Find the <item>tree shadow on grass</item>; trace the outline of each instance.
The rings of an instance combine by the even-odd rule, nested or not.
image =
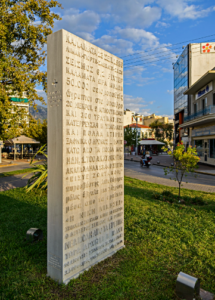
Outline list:
[[[4,266],[1,270],[2,273],[11,273],[16,270],[16,266],[18,270],[22,264],[29,264],[32,266],[36,266],[38,270],[44,270],[44,266],[46,266],[47,240],[47,221],[46,196],[41,197],[34,193],[27,194],[21,189],[15,189],[0,193],[0,204],[1,234],[1,250],[5,256]],[[26,231],[31,228],[40,228],[43,232],[43,241],[32,243],[26,240]]]
[[[176,188],[168,187],[161,189],[161,187],[157,185],[153,188],[153,184],[146,182],[141,182],[142,187],[136,186],[135,187],[136,181],[129,178],[129,182],[133,184],[131,185],[125,183],[124,188],[125,186],[125,195],[129,196],[134,197],[139,200],[147,200],[152,203],[157,204],[162,202],[169,205],[173,205],[179,208],[183,206],[184,207],[192,207],[198,210],[202,210],[206,212],[210,212],[211,211],[215,212],[215,201],[209,199],[205,199],[207,195],[207,192],[203,198],[198,191],[190,191],[186,189],[181,189],[181,197],[179,203],[178,194]],[[213,199],[215,200],[215,194]],[[210,194],[210,198],[211,196],[213,194]],[[176,190],[176,192],[172,191]],[[140,185],[140,183],[137,184]]]

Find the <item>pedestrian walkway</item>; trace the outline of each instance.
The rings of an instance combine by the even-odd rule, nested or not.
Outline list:
[[[33,175],[31,174],[27,174],[25,178],[21,178],[26,174],[18,174],[20,175],[16,175],[8,177],[4,177],[0,178],[0,192],[16,188],[20,188],[26,186],[29,178]]]

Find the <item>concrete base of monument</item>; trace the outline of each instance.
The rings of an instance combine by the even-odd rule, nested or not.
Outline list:
[[[202,300],[214,300],[215,298],[213,294],[202,289],[200,289],[200,296]]]
[[[122,246],[118,249],[117,250],[112,252],[106,256],[101,260],[94,262],[87,267],[83,268],[82,270],[77,273],[73,275],[69,278],[65,280],[65,281],[61,283],[57,281],[59,284],[63,284],[67,285],[72,279],[76,279],[77,278],[83,273],[86,271],[88,271],[90,268],[99,263],[110,257],[116,253],[120,250],[121,250],[126,247],[125,246],[124,244],[123,246]],[[48,274],[46,274],[46,276],[51,278],[52,277]]]
[[[72,279],[75,279],[79,277],[80,275],[86,271],[87,271],[92,267],[108,258],[112,256],[120,250],[126,247],[125,246],[124,244],[123,246],[122,246],[118,249],[112,252],[106,256],[101,260],[95,262],[87,267],[84,268],[80,271],[63,282],[66,286]]]

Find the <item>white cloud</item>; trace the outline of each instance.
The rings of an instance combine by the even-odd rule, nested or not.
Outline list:
[[[174,90],[167,90],[167,93],[172,95],[174,92]]]
[[[168,13],[172,16],[174,17],[178,17],[180,19],[193,19],[201,18],[207,16],[210,12],[214,10],[214,7],[210,7],[206,9],[202,9],[200,6],[194,5],[189,5],[187,4],[191,1],[189,0],[157,0],[157,3]]]
[[[146,69],[142,66],[134,66],[124,71],[124,79],[125,77],[124,83],[127,85],[135,84],[138,86],[143,86],[150,83],[156,78],[154,77],[144,77],[143,75],[143,71]]]
[[[62,16],[62,20],[60,21],[56,21],[55,24],[55,30],[64,29],[74,33],[83,38],[89,41],[93,41],[93,37],[92,33],[98,28],[100,21],[100,16],[96,13],[92,11],[87,10],[83,12],[79,12],[79,11],[74,9],[70,9],[65,11],[67,12]]]
[[[162,70],[164,73],[173,73],[173,69],[172,66],[169,68],[167,68],[163,67]],[[174,56],[174,58],[175,58],[175,57]]]
[[[123,29],[119,27],[114,27],[116,28],[112,31],[113,33],[118,35],[124,39],[126,39],[134,41],[136,43],[143,45],[147,44],[147,46],[155,46],[155,47],[159,45],[158,39],[155,35],[150,32],[145,31],[144,29],[130,28],[125,28]]]
[[[113,36],[109,35],[103,35],[103,36],[99,38],[94,40],[93,43],[111,53],[118,54],[116,55],[121,55],[132,54],[133,52],[133,43],[130,41],[129,41],[122,39],[119,38],[119,39]]]
[[[148,106],[148,102],[147,104],[142,97],[138,97],[134,98],[133,96],[129,95],[124,95],[124,108],[131,109],[129,110],[136,112],[134,113],[139,113],[144,115],[149,114],[150,114],[150,109],[145,109],[147,108],[144,108]]]
[[[170,24],[163,22],[159,21],[159,23],[158,21],[155,27],[158,28],[162,27],[167,28],[171,25]]]
[[[110,21],[112,22],[125,24],[127,26],[136,26],[140,28],[144,28],[150,26],[154,22],[159,20],[161,16],[161,8],[156,5],[150,6],[148,5],[155,2],[152,0],[102,0],[104,1],[96,0],[78,0],[80,1],[73,0],[67,1],[69,0],[61,0],[63,7],[73,7],[79,9],[92,10],[96,12],[101,14],[105,14],[105,17],[111,16]]]

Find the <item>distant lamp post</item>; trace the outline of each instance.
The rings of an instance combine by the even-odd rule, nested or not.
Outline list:
[[[138,150],[137,146],[138,142],[137,131],[137,125],[138,117],[135,117],[136,123],[136,155],[138,155]]]
[[[3,141],[0,141],[0,163],[2,163],[2,153]]]

